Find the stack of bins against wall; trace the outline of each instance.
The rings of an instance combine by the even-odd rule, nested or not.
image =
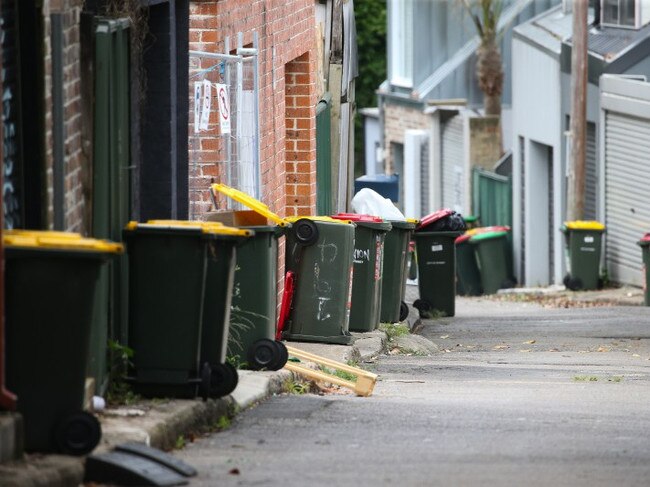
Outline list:
[[[418,277],[419,299],[414,302],[413,306],[418,309],[421,318],[431,318],[437,316],[455,316],[456,273],[455,240],[465,228],[465,222],[460,215],[450,209],[444,209],[424,217],[417,226],[414,235],[415,240],[418,266]]]
[[[352,263],[354,244],[354,224],[348,221],[337,220],[322,216],[307,216],[283,218],[270,211],[268,206],[244,193],[218,183],[212,188],[243,204],[281,226],[286,226],[285,282],[277,336],[286,340],[349,344],[354,340],[349,332],[349,321],[352,279]],[[268,347],[268,356],[273,351]]]
[[[386,235],[384,246],[384,263],[381,294],[380,322],[385,323],[397,323],[405,320],[408,315],[408,307],[404,301],[408,268],[409,246],[411,237],[416,225],[417,220],[410,219],[405,221],[387,220],[391,225],[391,229]]]
[[[255,233],[250,230],[237,229],[214,223],[163,220],[144,223],[130,222],[124,230],[124,239],[127,244],[129,267],[129,319],[128,344],[134,351],[131,381],[136,392],[149,397],[176,397],[193,398],[200,394],[203,398],[224,396],[233,391],[238,381],[236,369],[225,362],[230,308],[237,244]]]
[[[565,237],[566,249],[569,272],[564,279],[564,283],[567,288],[573,290],[593,290],[602,287],[602,281],[600,277],[600,267],[602,244],[602,237],[605,231],[605,225],[596,221],[571,221],[566,223],[560,228]]]
[[[644,306],[650,306],[650,292],[649,288],[650,280],[650,233],[647,233],[639,240],[638,245],[642,248],[643,271],[642,270],[643,280],[644,302]]]
[[[349,330],[356,332],[369,332],[374,330],[379,326],[380,314],[384,244],[386,233],[391,230],[392,225],[381,218],[369,215],[362,215],[346,213],[332,216],[332,218],[353,221],[355,225],[354,266]]]
[[[80,455],[88,453],[94,449],[101,437],[101,426],[94,416],[83,411],[86,373],[90,341],[90,327],[95,301],[95,291],[101,268],[109,259],[122,252],[122,245],[100,240],[82,238],[79,234],[38,231],[4,231],[6,263],[5,273],[6,283],[6,360],[7,386],[19,396],[17,406],[24,419],[25,447],[26,451],[53,452]]]
[[[241,226],[255,232],[255,235],[243,242],[237,249],[237,259],[230,317],[230,337],[227,354],[244,360],[247,367],[256,370],[279,370],[285,365],[288,358],[286,346],[280,341],[276,340],[277,300],[278,239],[285,233],[289,225],[287,221],[271,212],[267,206],[242,192],[223,184],[214,184],[211,189],[228,197],[252,209],[271,225]],[[231,211],[227,212],[235,219],[240,212]]]

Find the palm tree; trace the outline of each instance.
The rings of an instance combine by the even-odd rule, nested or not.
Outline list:
[[[477,52],[477,62],[476,71],[479,87],[484,95],[484,106],[485,114],[500,116],[501,112],[501,98],[504,76],[501,56],[497,42],[498,32],[498,24],[503,5],[503,0],[461,0],[464,7],[470,16],[475,26],[480,39],[480,45]]]

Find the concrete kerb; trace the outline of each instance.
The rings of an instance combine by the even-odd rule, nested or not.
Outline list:
[[[102,440],[94,453],[98,453],[112,449],[115,445],[128,441],[139,441],[164,450],[170,450],[177,446],[179,439],[213,430],[220,418],[236,414],[273,395],[285,392],[285,384],[288,379],[297,379],[292,372],[282,370],[274,372],[239,371],[239,383],[233,394],[223,399],[205,401],[193,400],[146,400],[133,405],[106,409],[98,414],[103,430]],[[26,455],[23,460],[0,463],[0,486],[5,487],[45,486],[52,487],[77,487],[83,480],[84,468],[84,458],[54,455]],[[381,330],[369,333],[355,334],[357,341],[351,346],[344,346],[315,343],[289,343],[294,347],[341,362],[365,362],[385,351],[386,337]]]

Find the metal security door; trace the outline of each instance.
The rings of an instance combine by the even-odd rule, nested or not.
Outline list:
[[[606,253],[610,276],[614,281],[642,286],[642,263],[640,250],[636,243],[641,235],[650,228],[650,172],[648,164],[648,154],[650,154],[650,120],[608,111],[605,118],[605,176],[606,184],[605,221],[607,228]]]
[[[260,122],[258,56],[258,35],[254,32],[252,49],[243,46],[243,34],[239,33],[236,54],[230,54],[229,43],[226,39],[225,54],[190,51],[190,77],[189,130],[190,172],[189,190],[190,194],[190,219],[200,219],[204,213],[213,209],[215,204],[219,208],[243,209],[242,204],[234,203],[230,198],[218,196],[213,202],[210,187],[211,183],[224,183],[260,200],[266,199],[262,189],[260,161]]]

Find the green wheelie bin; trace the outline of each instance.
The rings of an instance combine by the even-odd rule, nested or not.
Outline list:
[[[79,234],[41,231],[5,231],[3,240],[5,245],[6,363],[7,386],[18,395],[17,409],[24,417],[25,450],[29,451],[54,452],[77,455],[83,455],[93,450],[101,438],[101,427],[96,418],[83,410],[85,383],[95,291],[101,267],[108,260],[123,251],[122,245],[101,240],[82,238]]]
[[[457,278],[456,287],[458,295],[469,296],[477,296],[483,294],[483,290],[481,282],[481,277],[475,255],[474,246],[470,244],[469,240],[473,234],[466,233],[457,237],[455,241],[456,251],[456,272]]]
[[[379,326],[382,280],[383,254],[385,236],[393,226],[379,217],[346,213],[333,215],[333,218],[352,221],[355,225],[354,266],[349,330],[356,332],[369,332],[374,330]]]
[[[230,335],[228,349],[228,354],[244,360],[247,367],[256,370],[279,370],[285,365],[288,358],[286,346],[276,338],[277,304],[278,239],[283,236],[289,225],[287,221],[270,211],[266,205],[244,193],[223,184],[212,184],[212,191],[220,193],[250,208],[276,225],[256,225],[243,227],[252,230],[256,233],[237,248],[237,259],[230,317]]]
[[[605,225],[596,221],[571,221],[566,223],[560,228],[565,238],[569,272],[564,278],[564,285],[571,290],[594,290],[602,287],[602,282],[600,278],[600,266],[602,243],[602,237],[605,231]]]
[[[276,342],[278,238],[284,233],[281,226],[253,226],[247,227],[255,231],[255,235],[240,247],[237,252],[237,264],[230,319],[230,336],[228,352],[232,356],[238,356],[245,360],[248,368],[256,370],[262,369],[279,370],[286,362],[286,347],[280,342]]]
[[[384,261],[381,294],[380,323],[396,323],[405,320],[408,315],[408,308],[404,300],[408,268],[409,244],[417,220],[409,219],[405,221],[387,220],[393,228],[386,234],[384,246]]]
[[[642,248],[643,270],[643,280],[644,302],[644,306],[650,306],[650,293],[649,289],[650,279],[650,233],[647,233],[639,240],[638,245]]]
[[[424,217],[418,224],[413,235],[416,243],[416,250],[418,265],[418,277],[419,298],[412,304],[418,310],[421,318],[431,318],[437,315],[450,316],[455,316],[456,276],[455,240],[465,228],[465,222],[461,215],[449,209],[442,209]]]
[[[469,239],[469,243],[473,246],[480,273],[482,286],[484,294],[494,294],[500,289],[514,287],[514,280],[510,274],[508,262],[509,256],[508,231],[500,230],[502,231],[489,231],[475,234]]]
[[[237,244],[242,239],[254,235],[251,230],[236,229],[216,223],[163,220],[153,220],[146,223],[130,222],[124,230],[129,265],[128,344],[134,351],[131,381],[136,392],[148,397],[170,397],[193,398],[200,394],[203,398],[220,397],[233,391],[237,383],[237,371],[225,361],[230,304]]]
[[[349,331],[352,286],[355,224],[325,216],[288,217],[292,225],[286,236],[285,285],[283,300],[283,310],[280,321],[283,338],[288,340],[340,344],[348,345],[354,341]]]

